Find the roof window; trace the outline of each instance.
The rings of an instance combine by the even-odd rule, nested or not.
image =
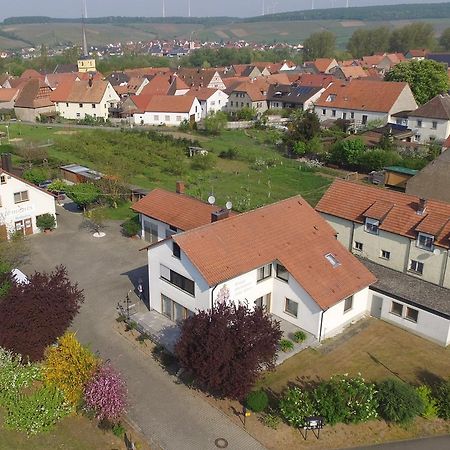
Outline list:
[[[335,268],[341,265],[341,264],[337,258],[336,257],[336,256],[331,253],[329,253],[325,255],[325,257],[330,264]]]

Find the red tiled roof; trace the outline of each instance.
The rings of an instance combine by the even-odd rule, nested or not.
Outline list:
[[[189,112],[195,99],[195,96],[187,95],[169,96],[171,95],[153,95],[155,96],[150,96],[150,100],[145,107],[145,112],[160,112],[185,113]]]
[[[173,70],[167,67],[162,67],[156,68],[152,67],[149,67],[145,68],[126,69],[126,70],[122,71],[131,78],[132,77],[142,77],[153,76],[159,74],[164,74],[169,73]]]
[[[403,193],[340,180],[336,180],[322,198],[316,207],[317,211],[355,222],[363,223],[365,217],[370,217],[381,221],[379,229],[414,239],[417,237],[417,231],[430,230],[435,237],[435,244],[441,247],[450,248],[450,204],[433,200],[427,200],[425,211],[421,216],[418,212],[420,199],[416,196],[408,195]]]
[[[50,87],[43,82],[42,80],[34,78],[30,78],[22,88],[16,100],[15,105],[16,107],[25,108],[32,108],[32,109],[55,106],[54,105],[51,100],[51,96],[52,92]]]
[[[203,276],[209,286],[213,286],[248,272],[273,261],[279,261],[322,309],[326,310],[338,302],[375,282],[375,277],[349,252],[339,243],[331,226],[300,196],[292,198],[176,235],[172,237]],[[326,254],[332,254],[340,264],[335,267],[325,258]]]
[[[351,78],[355,79],[360,78],[364,78],[368,76],[368,73],[360,66],[342,66],[341,69],[346,79],[350,79]]]
[[[382,112],[386,113],[390,111],[401,94],[405,89],[409,89],[408,83],[402,82],[395,82],[368,80],[353,80],[350,82],[338,82],[334,83],[323,92],[320,98],[316,101],[316,106],[327,107],[333,107],[363,111]],[[327,101],[330,95],[335,95],[334,101]]]
[[[218,91],[218,89],[208,88],[202,87],[200,88],[191,88],[188,93],[188,94],[196,97],[200,100],[205,101],[208,99]]]
[[[216,205],[211,205],[188,195],[176,193],[157,188],[153,190],[143,198],[131,206],[133,210],[146,216],[173,226],[184,231],[199,227],[211,222],[211,214],[221,209]]]
[[[333,82],[338,80],[334,76],[326,74],[309,74],[305,73],[305,74],[288,73],[288,75],[290,82],[295,82],[297,85],[302,86],[321,87],[325,88],[329,86]]]
[[[330,58],[317,58],[313,63],[317,70],[322,73],[325,73],[330,66],[333,62],[337,62],[334,59]]]
[[[101,80],[94,80],[90,86],[89,80],[82,80],[78,81],[72,80],[60,84],[52,94],[51,98],[55,102],[86,103],[100,103],[110,82]]]
[[[141,90],[141,95],[166,95],[168,92],[170,86],[170,82],[171,74],[158,74],[151,78],[148,84]]]
[[[13,100],[17,95],[20,89],[16,88],[1,88],[0,91],[0,102],[9,102]]]

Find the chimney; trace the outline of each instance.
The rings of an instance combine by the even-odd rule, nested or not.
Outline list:
[[[176,193],[179,194],[184,194],[185,192],[185,185],[183,181],[177,181],[176,184]]]
[[[215,211],[211,213],[211,222],[213,223],[224,219],[229,217],[229,210],[225,208],[222,208],[221,210]]]
[[[2,153],[1,156],[1,166],[4,170],[8,172],[12,172],[12,158],[10,153]]]
[[[419,201],[417,211],[417,215],[418,215],[422,216],[426,211],[427,204],[427,200],[424,198],[420,198]]]
[[[88,83],[89,87],[92,87],[93,83],[93,75],[91,74],[89,74],[89,78]]]

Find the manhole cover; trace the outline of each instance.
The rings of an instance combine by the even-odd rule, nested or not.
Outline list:
[[[226,439],[222,438],[219,438],[215,440],[215,446],[222,449],[228,447],[228,441]]]

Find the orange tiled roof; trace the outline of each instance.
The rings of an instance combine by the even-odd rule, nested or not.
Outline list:
[[[9,102],[13,100],[17,95],[20,89],[16,88],[1,88],[0,91],[0,102]]]
[[[292,276],[324,310],[356,292],[375,282],[375,277],[349,252],[336,239],[334,230],[302,197],[298,196],[176,235],[172,237],[199,271],[210,286],[226,281],[271,262],[278,261],[285,266]],[[340,263],[336,268],[324,256],[331,253]]]
[[[170,82],[171,74],[158,74],[151,78],[148,84],[141,90],[141,95],[166,95],[168,92],[170,86]]]
[[[146,216],[176,227],[184,231],[199,227],[211,222],[211,214],[220,209],[217,205],[212,205],[184,194],[180,194],[156,188],[140,200],[132,205],[133,210]]]
[[[342,72],[347,79],[352,78],[356,79],[357,78],[364,78],[368,76],[368,73],[360,66],[344,66],[342,67],[341,68]]]
[[[326,71],[335,60],[331,58],[317,58],[313,63],[317,70],[322,73],[325,73]]]
[[[317,106],[326,107],[330,107],[363,111],[382,112],[386,113],[389,112],[405,88],[409,88],[407,83],[403,82],[394,82],[370,80],[353,80],[350,82],[338,82],[334,83],[326,89],[316,103]],[[331,101],[327,101],[330,95],[334,95],[335,99]]]
[[[51,95],[52,101],[57,102],[84,103],[100,103],[102,100],[109,83],[110,82],[96,79],[90,84],[89,80],[82,80],[78,81],[74,80],[69,80],[60,84]]]
[[[450,248],[450,204],[433,200],[427,200],[425,211],[421,216],[418,212],[420,197],[374,187],[340,180],[336,180],[322,198],[316,207],[317,211],[362,224],[365,217],[369,217],[380,220],[380,229],[410,238],[415,239],[419,230],[435,235],[435,244],[442,247]]]

